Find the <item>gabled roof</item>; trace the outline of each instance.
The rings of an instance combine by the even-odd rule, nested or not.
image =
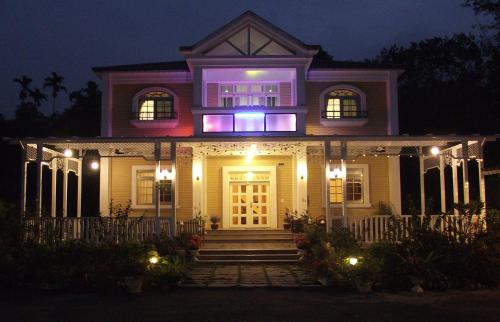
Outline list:
[[[327,70],[336,69],[358,69],[362,70],[367,69],[374,70],[372,69],[385,70],[390,70],[394,69],[399,70],[405,69],[401,66],[386,64],[381,64],[369,62],[351,61],[323,60],[313,59],[313,60],[309,68],[312,69],[319,70],[323,69]]]
[[[145,63],[137,64],[117,65],[107,66],[93,67],[92,70],[97,73],[104,72],[114,72],[137,71],[189,71],[188,64],[184,61],[168,61],[164,62]]]
[[[296,48],[300,48],[304,52],[309,52],[311,56],[315,54],[321,46],[307,44],[291,35],[282,29],[273,24],[251,11],[246,11],[241,15],[232,20],[194,44],[189,46],[181,46],[180,49],[183,54],[188,55],[205,50],[211,46],[212,46],[223,41],[225,37],[237,32],[246,26],[250,25],[257,28],[260,31],[266,31],[267,35],[279,42],[280,40],[286,44],[284,45],[290,45]]]

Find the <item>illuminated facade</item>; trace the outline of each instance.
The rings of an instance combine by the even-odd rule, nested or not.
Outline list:
[[[72,169],[80,175],[88,151],[98,152],[100,174],[100,211],[103,216],[110,213],[110,202],[123,205],[131,200],[132,214],[150,216],[173,216],[176,221],[186,221],[198,214],[220,216],[223,229],[262,228],[281,228],[285,212],[309,213],[313,218],[326,217],[329,226],[338,217],[344,224],[373,215],[380,201],[389,204],[396,213],[401,213],[400,156],[412,156],[421,159],[421,179],[429,168],[453,166],[454,192],[458,201],[457,169],[460,162],[471,159],[482,160],[482,137],[420,137],[398,136],[397,78],[403,71],[396,68],[351,62],[323,61],[316,57],[321,47],[306,44],[251,12],[246,12],[195,44],[179,48],[185,61],[99,67],[93,69],[104,82],[101,138],[91,139],[26,141],[28,148],[27,159],[67,173]],[[64,149],[74,150],[78,157],[49,162],[44,159],[43,151],[52,155],[51,161],[62,159]],[[464,198],[468,200],[468,173],[464,172]],[[479,190],[484,201],[484,181],[479,180]],[[437,155],[430,154],[430,147],[440,147]],[[445,200],[440,204],[446,209]]]

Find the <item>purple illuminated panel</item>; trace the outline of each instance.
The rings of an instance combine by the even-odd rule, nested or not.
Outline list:
[[[235,132],[247,132],[260,131],[264,131],[264,121],[265,113],[235,113]]]
[[[203,115],[203,132],[233,132],[233,115]]]
[[[296,114],[266,114],[266,131],[296,131]]]

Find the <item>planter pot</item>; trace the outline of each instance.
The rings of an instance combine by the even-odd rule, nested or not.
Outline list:
[[[213,230],[217,230],[219,226],[219,224],[211,224],[211,229]]]
[[[419,284],[415,284],[412,288],[411,291],[414,293],[420,294],[425,292],[424,291],[423,287]]]
[[[125,277],[124,284],[128,293],[131,294],[138,294],[142,293],[143,278],[141,277],[135,277],[131,276],[129,277]]]
[[[197,249],[195,250],[187,250],[188,253],[190,258],[195,259],[193,260],[197,260],[199,254],[199,250]]]
[[[297,253],[299,257],[299,261],[304,261],[307,254],[307,250],[305,249],[298,249],[298,252]]]
[[[355,281],[357,291],[361,293],[369,293],[373,291],[373,282],[371,281]]]
[[[330,286],[334,283],[333,282],[332,278],[328,277],[319,277],[317,280],[321,285],[326,286]]]
[[[283,228],[286,230],[290,230],[291,228],[291,224],[289,223],[283,223]]]

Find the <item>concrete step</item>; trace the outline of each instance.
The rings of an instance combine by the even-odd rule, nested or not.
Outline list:
[[[263,260],[272,261],[293,260],[298,260],[298,254],[224,254],[226,255],[218,254],[212,254],[208,255],[206,254],[201,254],[197,257],[199,261],[224,261],[228,260],[237,261],[248,261]]]
[[[297,249],[291,249],[286,248],[276,249],[205,249],[201,248],[199,252],[201,256],[202,255],[229,255],[233,254],[237,255],[244,254],[252,254],[259,255],[268,254],[266,255],[275,254],[297,254]]]
[[[292,260],[288,259],[279,260],[275,259],[263,259],[249,260],[251,259],[242,260],[234,259],[220,260],[216,259],[218,260],[199,260],[199,263],[214,264],[297,264],[298,260],[296,259]]]
[[[203,240],[203,244],[217,243],[224,243],[228,244],[233,243],[243,243],[250,244],[257,243],[288,244],[292,244],[294,240],[279,238],[271,238],[249,239],[244,239],[232,238],[222,239],[219,238],[215,239],[205,239]]]
[[[244,235],[251,234],[282,234],[291,235],[290,231],[283,230],[269,229],[251,229],[241,230],[228,229],[224,230],[207,230],[207,235],[233,235],[240,234]]]
[[[220,249],[226,250],[257,249],[267,250],[272,249],[292,249],[297,252],[296,244],[292,242],[277,242],[273,243],[258,241],[260,242],[254,242],[236,241],[232,242],[218,241],[212,242],[206,242],[202,243],[201,250],[205,250]]]
[[[240,235],[221,235],[217,236],[205,236],[204,240],[207,241],[221,240],[222,241],[230,240],[247,241],[253,241],[257,240],[266,241],[276,240],[281,241],[285,241],[292,242],[293,240],[294,239],[290,236],[278,235],[246,235],[248,236]]]

